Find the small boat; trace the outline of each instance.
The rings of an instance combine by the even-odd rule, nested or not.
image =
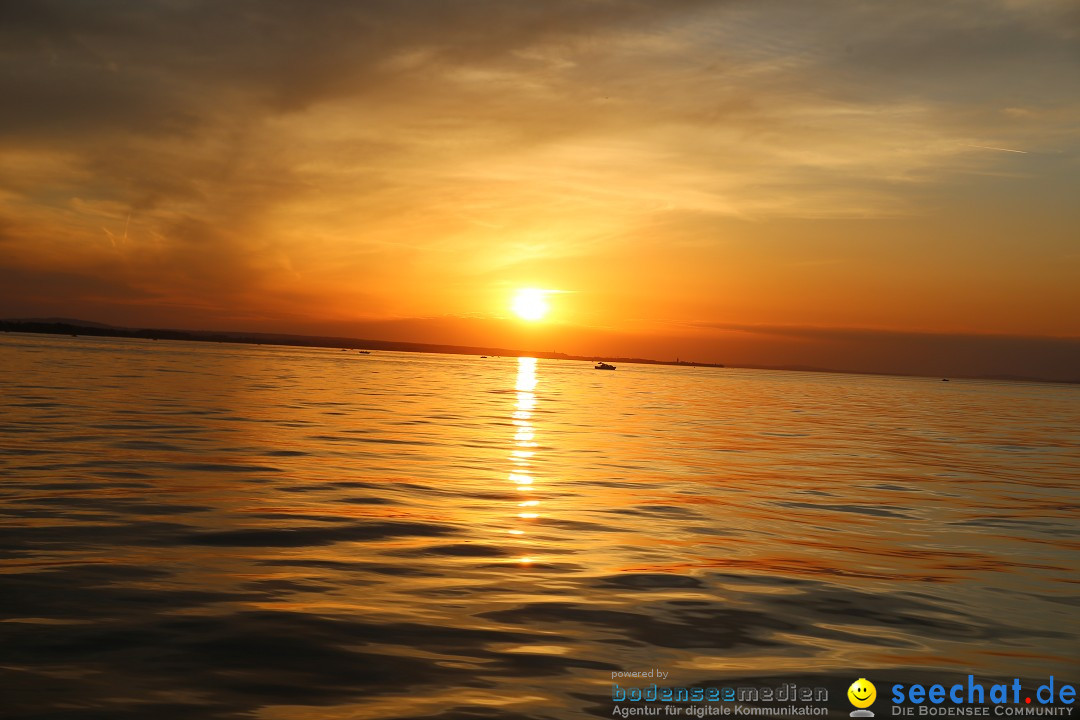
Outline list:
[[[606,363],[600,360],[594,367],[594,369],[599,370],[615,370],[616,366]]]
[[[358,354],[370,354],[370,351],[366,350],[360,350],[359,349]]]
[[[486,359],[489,357],[485,355],[480,355],[481,359]]]

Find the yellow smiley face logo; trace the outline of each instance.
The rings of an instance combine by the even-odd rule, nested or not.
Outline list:
[[[851,684],[847,692],[848,698],[852,705],[858,708],[866,708],[873,704],[876,698],[876,688],[871,682],[864,678],[860,678]]]

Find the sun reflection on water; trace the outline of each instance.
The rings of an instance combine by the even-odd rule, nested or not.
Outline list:
[[[510,418],[515,428],[513,448],[510,453],[511,472],[508,479],[522,493],[534,492],[534,481],[532,467],[532,459],[538,445],[535,441],[536,435],[532,417],[536,401],[535,390],[538,383],[536,373],[537,359],[529,357],[519,357],[515,388],[516,392],[514,408]],[[518,541],[524,544],[528,542],[522,537],[528,534],[528,521],[540,517],[538,512],[517,512],[514,516],[515,527],[510,528],[507,533],[523,538]],[[518,503],[518,507],[537,507],[541,501],[534,499],[528,499]],[[518,558],[516,562],[525,565],[531,564],[536,558],[526,555]]]

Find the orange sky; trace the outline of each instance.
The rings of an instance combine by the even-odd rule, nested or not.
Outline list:
[[[881,3],[855,1],[514,3],[478,1],[398,3],[23,3],[4,7],[0,34],[0,317],[75,317],[127,325],[322,333],[551,349],[582,354],[690,355],[705,361],[840,365],[857,354],[850,338],[887,339],[896,368],[871,359],[849,369],[925,370],[909,350],[927,333],[979,356],[983,335],[1065,340],[1018,341],[1014,375],[1072,365],[1080,335],[1080,52],[1080,6],[1067,0],[1011,0]],[[556,290],[543,328],[511,319],[509,299],[520,286]]]

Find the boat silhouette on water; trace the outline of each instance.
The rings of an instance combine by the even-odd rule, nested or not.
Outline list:
[[[600,360],[594,367],[594,369],[599,370],[615,370],[616,366],[606,363]]]

